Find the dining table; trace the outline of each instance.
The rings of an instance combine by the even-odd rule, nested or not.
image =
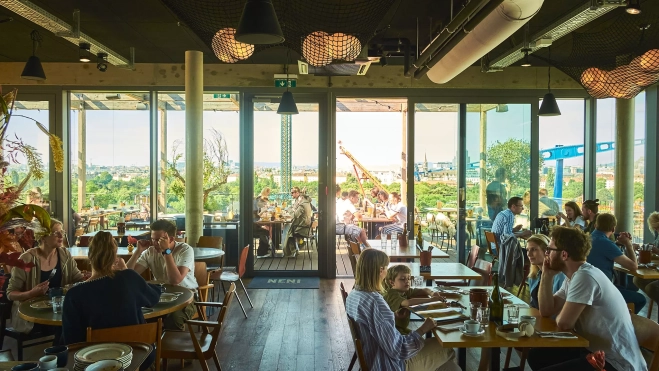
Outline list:
[[[394,223],[391,219],[384,217],[371,217],[363,216],[357,221],[362,228],[365,229],[366,233],[368,239],[372,239],[376,238],[379,234],[379,228],[387,224]]]
[[[27,321],[40,324],[54,326],[62,326],[62,312],[54,313],[51,307],[37,308],[38,304],[45,301],[49,301],[48,296],[42,296],[19,303],[18,313],[21,318]],[[189,289],[176,285],[164,284],[165,293],[178,293],[178,297],[175,300],[167,302],[160,302],[151,308],[142,308],[145,319],[158,318],[182,309],[189,305],[193,301],[194,293]]]
[[[654,265],[649,267],[645,265],[641,265],[638,269],[634,270],[629,270],[623,267],[619,263],[614,263],[614,269],[618,271],[626,273],[642,279],[651,280],[655,280],[659,279],[659,261],[653,261]]]
[[[279,247],[283,239],[283,234],[286,230],[285,226],[286,224],[291,225],[291,220],[276,219],[274,220],[262,220],[257,221],[253,223],[258,226],[265,227],[269,232],[272,245],[271,252],[271,256],[275,258],[275,251],[280,248],[283,249],[283,246]]]
[[[408,241],[408,246],[404,247],[397,243],[395,247],[391,247],[391,242],[389,239],[383,248],[380,238],[373,240],[366,240],[371,248],[379,249],[385,252],[389,257],[391,262],[412,262],[416,259],[420,259],[420,251],[416,244],[416,240],[412,239]],[[441,258],[443,259],[450,258],[450,255],[435,246],[431,251],[432,258]],[[434,246],[429,242],[424,240],[424,250],[429,250],[430,246]]]
[[[225,251],[217,248],[209,247],[193,247],[194,257],[194,261],[203,261],[223,256],[225,255]],[[83,247],[73,246],[69,248],[69,252],[75,260],[84,260],[88,259],[89,247]],[[117,256],[124,258],[129,258],[137,248],[135,246],[132,251],[129,251],[127,247],[117,247]]]
[[[127,371],[132,371],[139,370],[142,365],[152,351],[154,346],[146,343],[136,342],[122,342],[122,344],[129,345],[132,349],[132,358],[129,366],[125,366],[122,370]],[[98,342],[83,342],[79,343],[68,344],[68,357],[66,366],[64,368],[71,370],[75,370],[75,354],[80,350],[89,346],[98,345]],[[10,371],[15,366],[30,363],[38,364],[38,360],[29,361],[28,359],[23,361],[8,361],[0,362],[0,371]]]
[[[535,332],[531,337],[521,337],[517,339],[510,339],[497,335],[497,324],[491,321],[481,336],[466,336],[459,330],[445,332],[437,328],[432,330],[434,336],[444,348],[458,348],[458,365],[466,371],[466,348],[473,348],[490,349],[490,371],[500,370],[500,347],[538,348],[569,347],[581,348],[588,347],[590,341],[570,330],[574,338],[558,338],[540,337],[536,331],[553,332],[564,331],[559,329],[554,319],[542,317],[537,309],[531,308],[523,301],[504,289],[500,288],[505,304],[509,306],[514,304],[520,308],[519,315],[530,315],[536,317]],[[410,310],[421,317],[429,316],[427,310],[435,309],[432,304],[416,306]],[[450,298],[457,301],[465,308],[469,308],[469,294],[465,293]],[[469,309],[455,309],[461,311],[464,315],[469,316]],[[470,288],[493,289],[488,286],[475,286]],[[504,323],[508,316],[504,314]]]
[[[481,280],[482,276],[465,265],[461,263],[431,263],[431,268],[430,272],[420,272],[420,263],[397,263],[391,262],[388,267],[396,265],[404,265],[409,267],[411,271],[411,276],[423,276],[427,281],[438,280],[458,280],[462,279],[467,280]]]
[[[123,233],[119,233],[115,228],[110,230],[103,230],[104,232],[108,232],[116,239],[120,239],[125,236],[135,237],[139,237],[147,235],[152,232],[149,230],[127,230]],[[87,237],[92,237],[96,235],[99,231],[94,231],[81,235]]]

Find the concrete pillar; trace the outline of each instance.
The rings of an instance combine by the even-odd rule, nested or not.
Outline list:
[[[479,198],[479,202],[484,211],[484,215],[487,215],[486,189],[487,185],[487,174],[486,170],[487,152],[487,111],[484,111],[481,106],[480,113],[480,142],[479,165],[480,184]]]
[[[195,246],[202,233],[203,225],[203,53],[199,51],[185,51],[185,73],[186,129],[185,147],[186,167],[185,207],[187,240],[190,245]]]
[[[159,212],[167,213],[167,178],[165,174],[167,166],[167,113],[166,106],[159,109],[160,115],[160,119],[159,132],[160,136],[159,140],[160,154],[160,170],[158,200],[157,204],[159,209],[151,213],[155,215]]]
[[[84,206],[86,198],[86,113],[84,105],[84,101],[81,101],[78,113],[78,162],[77,166],[78,174],[78,206],[77,211],[80,212]]]
[[[401,183],[401,190],[400,194],[402,202],[407,203],[407,107],[407,103],[401,104],[402,120],[401,140],[402,145],[401,160]],[[413,203],[410,208],[408,204],[408,210],[414,211],[415,204]]]
[[[634,99],[616,99],[616,125],[615,148],[614,192],[614,214],[617,219],[617,231],[622,231],[633,232],[633,193],[634,189],[633,185],[634,179],[634,123],[635,104]]]

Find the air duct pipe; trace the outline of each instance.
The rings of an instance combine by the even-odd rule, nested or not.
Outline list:
[[[504,41],[525,24],[540,10],[544,0],[505,0],[495,10],[491,12],[467,34],[463,37],[462,41],[458,43],[445,54],[437,55],[436,61],[430,61],[435,64],[429,69],[415,73],[416,78],[422,77],[426,70],[428,78],[435,83],[442,84],[448,82]]]

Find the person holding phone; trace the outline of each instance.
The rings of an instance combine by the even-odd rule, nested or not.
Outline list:
[[[126,264],[129,269],[133,269],[140,274],[149,268],[157,281],[173,285],[179,285],[195,292],[198,287],[194,274],[195,265],[193,248],[187,244],[175,241],[176,227],[172,222],[160,219],[151,224],[151,239],[138,241],[137,251],[131,257]],[[169,314],[164,321],[164,329],[183,330],[185,321],[191,319],[196,309],[192,303],[180,311]]]

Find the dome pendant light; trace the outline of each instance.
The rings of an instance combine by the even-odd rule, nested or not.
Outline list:
[[[257,45],[269,45],[282,43],[285,39],[281,28],[273,5],[271,0],[248,0],[245,4],[235,36],[236,41],[248,44]]]
[[[45,80],[46,78],[45,73],[41,64],[40,59],[36,55],[37,48],[42,38],[37,30],[33,30],[30,35],[32,40],[33,51],[32,56],[30,56],[27,62],[21,75],[21,78],[31,80]]]
[[[539,111],[538,116],[557,116],[561,115],[561,113],[554,95],[551,91],[550,85],[551,79],[551,49],[549,49],[548,70],[548,93],[545,94],[541,105]]]
[[[640,2],[640,0],[628,0],[628,3],[626,7],[626,12],[629,14],[636,15],[641,13]]]

